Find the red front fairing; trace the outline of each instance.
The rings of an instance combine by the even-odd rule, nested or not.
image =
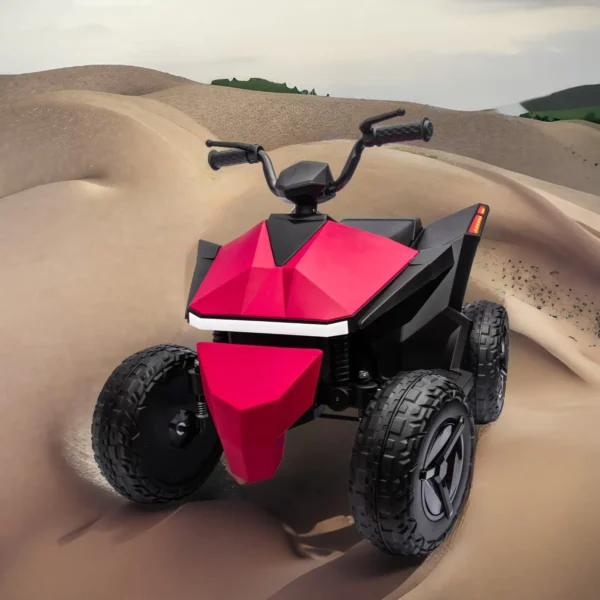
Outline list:
[[[419,252],[390,239],[329,220],[323,225],[290,260],[280,267],[275,264],[266,223],[262,222],[240,237],[221,247],[189,306],[199,316],[321,322],[341,320],[352,316],[403,270]],[[202,342],[197,345],[202,384],[207,403],[233,474],[248,482],[259,481],[273,476],[282,459],[285,432],[313,405],[322,361],[322,351],[315,349],[254,346],[226,343]]]
[[[393,240],[329,220],[325,223],[291,259],[281,267],[275,265],[266,224],[262,222],[240,237],[221,247],[212,265],[189,306],[190,310],[201,316],[242,317],[323,322],[339,320],[352,316],[405,268],[419,252]]]
[[[202,384],[208,407],[224,449],[232,473],[247,482],[256,482],[273,476],[282,459],[285,433],[313,404],[322,360],[322,351],[314,349],[283,348],[207,342],[200,342],[197,346]]]

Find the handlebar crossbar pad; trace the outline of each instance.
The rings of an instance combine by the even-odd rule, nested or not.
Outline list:
[[[245,150],[237,149],[222,151],[211,150],[208,155],[208,162],[210,167],[214,170],[218,170],[222,167],[231,166],[247,163],[249,162],[248,158],[248,154]]]
[[[375,145],[380,146],[386,144],[413,141],[429,141],[433,134],[433,124],[429,119],[425,118],[420,121],[384,126],[377,126],[372,129]]]

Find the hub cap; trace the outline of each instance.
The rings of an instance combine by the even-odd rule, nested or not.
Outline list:
[[[463,474],[464,461],[465,460],[463,434],[465,427],[464,417],[457,419],[447,420],[440,425],[428,449],[424,462],[425,466],[419,475],[423,483],[421,487],[422,502],[425,513],[430,520],[436,521],[444,517],[451,519],[455,513],[453,503],[456,497]]]
[[[169,424],[169,440],[171,444],[176,447],[185,448],[189,443],[200,431],[200,425],[194,413],[188,410],[180,410],[175,416]]]
[[[200,423],[195,414],[197,407],[196,397],[190,388],[188,375],[186,371],[159,383],[149,392],[146,405],[138,417],[139,434],[133,441],[137,454],[156,478],[170,485],[177,485],[194,477],[201,470],[205,460],[213,453],[218,440],[216,431],[212,423]]]

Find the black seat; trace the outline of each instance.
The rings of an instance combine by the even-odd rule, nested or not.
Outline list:
[[[406,246],[411,246],[423,229],[421,218],[353,218],[340,220],[340,223],[343,224],[386,237]]]

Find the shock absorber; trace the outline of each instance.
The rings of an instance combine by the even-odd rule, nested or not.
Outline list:
[[[200,381],[199,366],[199,361],[195,359],[194,365],[195,377],[193,378],[194,386],[194,392],[196,396],[197,400],[197,408],[196,417],[202,422],[209,418],[209,414],[207,405],[205,397],[203,393],[202,388]]]
[[[347,334],[342,336],[331,338],[331,368],[334,381],[334,384],[342,386],[349,384],[350,380],[350,367],[349,344],[349,338]]]
[[[335,411],[343,411],[349,407],[350,401],[349,389],[350,379],[350,370],[349,339],[347,335],[331,338],[330,343],[330,360],[332,381],[332,385],[328,387],[325,403],[329,408]]]
[[[197,411],[196,415],[199,420],[204,420],[209,418],[208,408],[205,400],[203,396],[198,398],[197,405]]]

